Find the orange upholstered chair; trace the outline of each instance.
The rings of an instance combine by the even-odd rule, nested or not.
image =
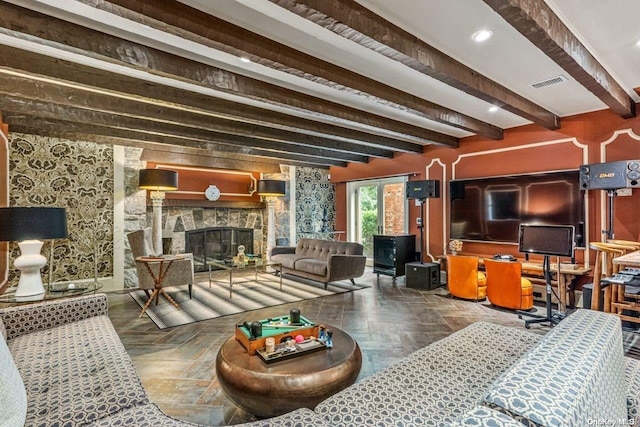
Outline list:
[[[447,280],[449,293],[453,296],[461,298],[478,300],[486,298],[486,278],[484,273],[478,271],[478,257],[470,256],[447,255]]]
[[[504,261],[489,259],[485,259],[484,264],[487,277],[487,297],[492,304],[501,307],[517,310],[527,310],[533,308],[533,290],[531,282],[527,279],[521,277],[522,270],[522,266],[521,262]]]

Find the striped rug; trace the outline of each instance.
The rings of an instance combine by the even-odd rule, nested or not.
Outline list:
[[[165,291],[179,304],[180,310],[176,309],[171,303],[161,296],[158,305],[152,303],[145,313],[159,328],[163,329],[224,316],[293,302],[363,289],[371,286],[357,284],[357,278],[355,287],[349,280],[330,283],[325,291],[323,284],[309,281],[292,280],[284,276],[281,292],[279,288],[279,279],[275,277],[266,280],[262,279],[258,282],[242,278],[243,283],[234,283],[233,290],[233,297],[229,299],[229,284],[222,281],[214,281],[210,288],[208,280],[194,284],[193,289],[193,298],[189,299],[188,286],[166,287]],[[129,293],[142,308],[148,299],[144,291],[138,290]]]

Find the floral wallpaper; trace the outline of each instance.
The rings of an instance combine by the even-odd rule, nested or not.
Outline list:
[[[320,232],[334,231],[335,219],[335,186],[329,182],[328,171],[324,169],[297,167],[295,176],[296,188],[296,235],[299,237],[304,237],[327,238],[327,235]]]
[[[113,147],[86,142],[76,142],[42,136],[12,133],[9,139],[10,158],[9,163],[10,196],[9,205],[22,207],[37,206],[64,207],[67,214],[68,238],[54,241],[53,282],[78,280],[113,276],[113,216],[114,204]],[[11,244],[11,265],[20,252],[16,243]],[[17,270],[10,267],[9,278],[12,284],[17,284]],[[48,258],[50,248],[46,242],[41,253]],[[43,281],[47,281],[49,265],[43,269]]]

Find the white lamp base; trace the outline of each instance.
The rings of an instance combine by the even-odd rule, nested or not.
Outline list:
[[[40,270],[45,266],[47,262],[46,258],[40,252],[44,242],[36,240],[28,240],[19,243],[21,254],[14,262],[14,267],[21,271],[19,282],[15,295],[16,301],[34,301],[43,299],[45,291],[42,281]]]

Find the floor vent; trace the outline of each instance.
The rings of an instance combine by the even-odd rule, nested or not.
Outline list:
[[[530,86],[536,89],[564,82],[568,80],[564,75],[559,75],[545,80],[530,84]]]

